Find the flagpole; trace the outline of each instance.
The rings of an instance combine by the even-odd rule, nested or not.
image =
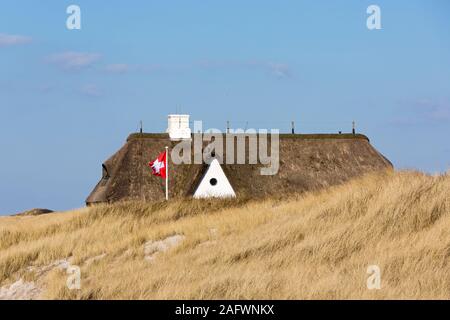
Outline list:
[[[169,175],[168,158],[168,146],[165,147],[166,153],[166,191],[165,189],[166,193],[166,200],[168,200],[168,179]]]

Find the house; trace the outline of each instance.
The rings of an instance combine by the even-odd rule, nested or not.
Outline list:
[[[267,166],[261,163],[248,163],[251,134],[235,134],[236,138],[242,138],[245,142],[247,162],[243,164],[225,163],[227,148],[223,147],[223,153],[220,157],[207,147],[211,145],[207,134],[202,135],[207,138],[196,148],[193,142],[197,133],[191,134],[189,127],[189,118],[184,115],[177,117],[173,115],[169,118],[168,133],[133,133],[127,139],[123,147],[102,164],[102,177],[85,201],[89,204],[127,200],[159,200],[165,198],[164,181],[152,175],[148,163],[168,146],[170,152],[180,143],[186,143],[191,153],[187,157],[193,159],[206,153],[209,157],[200,163],[193,162],[176,164],[169,156],[170,179],[169,190],[170,197],[193,197],[197,198],[212,197],[260,197],[297,192],[303,192],[342,183],[350,179],[372,171],[392,168],[392,164],[370,144],[369,138],[362,134],[279,134],[279,168],[275,175],[261,175],[261,169]],[[259,133],[255,138],[261,138]]]

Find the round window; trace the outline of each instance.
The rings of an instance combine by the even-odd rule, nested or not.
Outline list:
[[[217,179],[215,178],[211,178],[210,181],[209,181],[212,186],[215,186],[217,183]]]

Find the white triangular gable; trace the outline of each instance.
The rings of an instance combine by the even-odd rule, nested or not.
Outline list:
[[[221,198],[232,197],[236,197],[235,193],[224,172],[218,160],[214,159],[210,164],[207,170],[195,192],[193,198],[207,198],[214,197]]]

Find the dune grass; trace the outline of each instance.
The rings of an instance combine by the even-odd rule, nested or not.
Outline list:
[[[81,290],[69,290],[66,286],[67,275],[61,270],[53,270],[40,279],[44,287],[42,298],[55,299],[407,299],[450,299],[450,176],[446,174],[438,176],[431,176],[415,172],[400,172],[388,171],[369,175],[329,189],[276,199],[254,200],[181,200],[149,203],[131,202],[85,208],[63,213],[53,213],[41,216],[6,217],[0,218],[0,285],[5,285],[22,277],[32,281],[37,276],[26,272],[26,267],[48,265],[59,259],[70,259],[71,264],[81,266]],[[175,234],[184,235],[184,239],[180,244],[148,261],[144,259],[144,244],[149,241],[164,239]],[[381,270],[381,290],[368,290],[366,285],[368,265],[378,265]],[[102,258],[88,264],[90,258],[101,255]]]

